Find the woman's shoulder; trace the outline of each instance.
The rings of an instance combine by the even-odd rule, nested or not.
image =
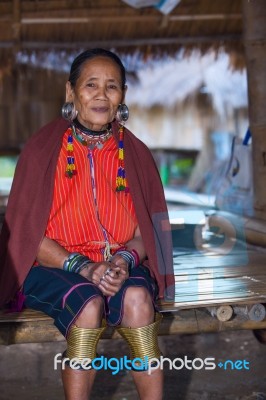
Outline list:
[[[65,121],[65,120],[61,118],[58,118],[52,121],[51,121],[42,127],[33,134],[28,140],[25,145],[25,149],[30,147],[34,147],[35,146],[39,148],[44,144],[48,142],[55,142],[57,138],[61,138],[63,133],[65,132],[68,127],[69,123]]]
[[[138,151],[142,151],[148,154],[151,154],[151,152],[148,146],[140,139],[133,133],[129,130],[130,129],[125,128],[125,135],[127,139],[131,142],[130,144],[136,147],[137,147]]]
[[[27,141],[25,146],[36,143],[37,141],[40,145],[40,140],[45,141],[50,140],[50,141],[54,140],[56,136],[60,136],[61,134],[65,132],[69,124],[68,122],[61,118],[58,118],[53,120],[46,124],[36,131],[33,134]]]

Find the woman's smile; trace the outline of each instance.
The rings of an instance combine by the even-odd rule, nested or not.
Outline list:
[[[94,112],[101,113],[106,113],[108,111],[108,107],[93,107],[91,108]]]

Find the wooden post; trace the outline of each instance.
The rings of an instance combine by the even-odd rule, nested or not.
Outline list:
[[[16,46],[17,45],[18,45],[20,41],[21,31],[21,24],[20,20],[21,16],[21,5],[20,0],[13,0],[13,22],[12,26],[13,30],[13,40]]]
[[[249,112],[250,126],[253,139],[253,165],[254,187],[254,208],[256,217],[266,220],[266,7],[265,0],[243,0],[243,17],[244,39],[247,67],[248,82]]]

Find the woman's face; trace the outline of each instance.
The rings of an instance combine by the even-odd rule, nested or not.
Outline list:
[[[122,88],[121,76],[119,67],[115,62],[108,58],[99,56],[85,62],[81,68],[81,72],[74,88],[72,88],[70,82],[67,82],[66,87],[66,100],[74,103],[76,109],[78,113],[77,117],[80,123],[86,127],[93,130],[101,130],[114,119],[118,106],[124,99],[125,92]]]

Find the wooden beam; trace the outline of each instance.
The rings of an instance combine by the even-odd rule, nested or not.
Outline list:
[[[60,12],[49,12],[23,13],[21,17],[21,23],[26,25],[31,24],[64,24],[71,23],[76,24],[85,23],[104,23],[143,22],[157,22],[162,20],[163,16],[159,14],[147,15],[149,14],[117,15],[102,15],[96,14],[92,11],[84,10],[84,12],[67,10]],[[220,14],[199,14],[177,15],[171,15],[167,16],[168,22],[179,22],[202,21],[211,21],[242,20],[242,14]],[[0,22],[10,22],[11,19],[11,15],[0,16]]]
[[[22,18],[21,21],[22,24],[54,24],[61,23],[59,24],[78,23],[76,24],[85,23],[107,23],[138,22],[153,22],[158,20],[161,20],[162,16],[133,15],[135,16],[116,15],[118,16],[77,17],[58,17],[50,18],[45,17],[35,18]],[[222,14],[218,15],[216,14],[214,15],[176,15],[167,17],[169,23],[170,22],[200,21],[241,19],[241,14],[234,14],[230,15]]]
[[[76,42],[45,42],[21,41],[21,48],[28,49],[77,49],[89,46],[94,47],[100,46],[113,47],[127,47],[155,45],[159,46],[162,45],[179,45],[209,43],[213,45],[216,42],[220,43],[223,42],[240,42],[242,37],[238,34],[232,35],[199,36],[193,37],[171,37],[151,38],[129,39],[100,40]],[[7,48],[12,47],[13,43],[9,41],[1,42],[0,43],[0,48]]]

